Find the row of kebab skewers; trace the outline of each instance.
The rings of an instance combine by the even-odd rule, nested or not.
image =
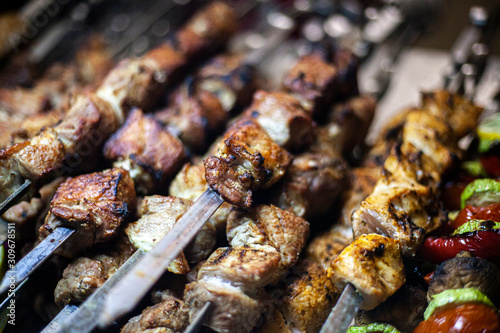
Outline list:
[[[176,35],[175,42],[158,47],[141,58],[122,61],[101,82],[72,98],[57,124],[44,127],[40,133],[1,151],[2,201],[28,178],[32,182],[31,193],[56,176],[96,168],[101,151],[110,169],[54,181],[44,197],[12,207],[6,216],[28,205],[51,200],[39,233],[42,240],[63,227],[74,230],[56,253],[75,259],[66,267],[54,292],[57,305],[81,304],[121,267],[135,251],[150,251],[209,186],[226,201],[168,267],[170,273],[187,276],[181,279],[164,275],[165,290],[153,293],[154,304],[124,325],[121,332],[165,331],[182,332],[208,302],[212,307],[205,325],[218,332],[318,331],[347,283],[354,285],[363,298],[362,309],[370,311],[405,285],[403,258],[412,258],[428,233],[438,228],[445,220],[439,202],[439,187],[444,173],[460,153],[456,142],[474,129],[481,109],[460,97],[441,90],[423,95],[422,108],[409,110],[387,125],[376,145],[370,149],[360,167],[349,170],[345,157],[364,140],[376,108],[372,97],[358,95],[356,80],[356,61],[347,50],[318,48],[300,59],[284,77],[281,91],[255,91],[256,81],[253,69],[242,55],[222,54],[207,62],[173,92],[167,108],[149,115],[142,110],[151,110],[166,88],[177,82],[190,64],[222,46],[236,29],[236,15],[228,5],[216,1],[195,15]],[[328,222],[332,230],[308,241],[310,229],[324,229],[311,223],[322,221],[342,201],[341,223]],[[208,148],[210,141],[228,125],[224,135]],[[161,192],[170,181],[169,196],[153,195]],[[233,120],[229,118],[241,109],[245,110]]]

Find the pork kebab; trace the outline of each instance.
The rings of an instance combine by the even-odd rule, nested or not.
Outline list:
[[[63,120],[54,128],[47,128],[38,136],[28,142],[16,145],[3,151],[5,153],[24,145],[20,152],[22,156],[28,147],[32,147],[33,158],[41,154],[49,153],[59,158],[45,161],[51,165],[44,172],[60,166],[68,152],[64,153],[64,147],[74,149],[85,147],[86,154],[94,153],[100,149],[92,149],[93,146],[99,147],[103,139],[116,128],[118,124],[123,122],[122,118],[129,105],[135,105],[147,108],[153,105],[153,101],[158,98],[167,82],[157,82],[159,72],[155,72],[151,66],[157,66],[150,58],[163,54],[161,59],[167,59],[164,70],[170,69],[173,75],[180,70],[185,62],[184,56],[193,58],[199,56],[198,52],[215,47],[229,38],[235,23],[235,15],[231,8],[224,4],[215,2],[199,13],[181,30],[176,35],[181,51],[176,51],[166,44],[150,52],[144,58],[132,60],[125,60],[109,73],[106,78],[94,94],[80,95]],[[163,137],[172,148],[169,152],[178,159],[182,158],[183,150],[179,141],[167,132],[163,132]],[[210,33],[202,31],[198,34],[191,31],[199,20],[206,22],[212,22],[214,26]],[[57,238],[59,233],[63,233],[67,236],[72,233],[66,228],[62,228],[59,223],[56,228],[50,227],[41,233]],[[41,141],[40,146],[32,145],[32,142],[48,136],[53,144],[50,150],[40,148],[48,147],[46,138]],[[5,157],[4,162],[22,165],[14,161],[20,154],[16,153]],[[113,99],[115,112],[109,103],[104,101],[105,95]],[[67,140],[57,139],[58,131],[64,136]],[[72,121],[77,122],[78,126],[69,126]],[[9,176],[16,178],[12,169]],[[121,116],[112,115],[120,110]],[[75,163],[79,165],[77,152]],[[224,24],[221,23],[222,17],[226,18]],[[197,41],[195,45],[188,44]],[[129,81],[133,84],[123,84]],[[213,43],[209,42],[214,39]]]

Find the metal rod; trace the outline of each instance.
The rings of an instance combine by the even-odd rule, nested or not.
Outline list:
[[[349,282],[344,289],[340,298],[335,306],[330,313],[326,321],[322,327],[319,333],[345,333],[349,327],[360,306],[362,299],[361,295],[356,290],[354,286]]]
[[[18,188],[8,197],[0,204],[0,216],[1,216],[13,205],[28,191],[31,184],[32,184],[31,180],[27,179],[26,179],[24,183]]]
[[[203,324],[208,318],[210,314],[213,307],[211,302],[207,302],[203,307],[196,315],[196,316],[184,332],[185,333],[195,333],[199,332],[200,329]]]
[[[76,305],[73,305],[69,304],[64,307],[58,314],[44,329],[41,333],[54,333],[58,332],[61,327],[62,323],[64,323],[70,315],[74,313],[78,308]]]
[[[68,238],[76,231],[74,230],[63,227],[59,227],[40,243],[14,266],[7,272],[0,285],[0,294],[5,293],[14,282],[15,286],[23,281],[38,267]]]

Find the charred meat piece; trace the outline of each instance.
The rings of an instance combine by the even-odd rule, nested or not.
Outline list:
[[[77,52],[75,56],[75,60],[79,73],[80,80],[85,84],[89,84],[96,85],[100,83],[111,69],[113,65],[112,55],[102,37],[98,35],[92,35],[89,39]]]
[[[189,323],[189,315],[188,310],[183,301],[173,296],[168,297],[164,297],[161,302],[149,307],[142,311],[141,315],[131,318],[125,326],[121,329],[120,333],[164,333],[162,332],[169,333],[181,332],[185,330]]]
[[[58,249],[58,253],[65,256],[72,257],[78,253],[91,247],[95,244],[107,241],[115,236],[119,227],[134,211],[136,203],[136,195],[133,182],[129,174],[126,170],[116,168],[100,172],[83,175],[73,178],[69,178],[60,185],[51,203],[49,212],[45,220],[45,224],[40,229],[40,238],[44,239],[58,227],[62,226],[75,229],[76,233]]]
[[[359,94],[357,77],[359,61],[352,51],[347,48],[336,46],[333,52],[332,64],[336,67],[337,71],[334,94],[334,99],[336,100],[348,98]]]
[[[327,270],[330,266],[333,260],[337,258],[342,251],[353,241],[353,236],[351,228],[341,225],[337,225],[330,230],[319,235],[311,239],[305,250],[307,257],[322,266],[324,270]]]
[[[344,156],[348,156],[357,145],[362,144],[374,117],[376,106],[376,102],[373,97],[365,95],[361,95],[352,98],[342,103],[335,105],[332,109],[329,115],[330,123],[337,124],[339,131],[336,144],[341,148],[341,152]]]
[[[413,332],[414,330],[423,319],[424,312],[427,307],[426,293],[423,289],[416,285],[405,283],[397,292],[374,309],[369,311],[359,311],[355,319],[356,325],[364,325],[375,322],[381,323],[388,323],[396,327],[402,332]]]
[[[284,175],[285,171],[291,160],[291,155],[285,150],[277,145],[257,122],[251,119],[245,118],[239,121],[229,128],[221,141],[217,144],[215,154],[205,159],[206,178],[208,185],[219,193],[228,202],[235,205],[249,207],[252,203],[253,191],[270,186],[276,182]]]
[[[301,103],[305,110],[311,113],[324,110],[325,106],[331,101],[337,78],[337,70],[335,66],[326,62],[318,54],[315,54],[302,57],[294,67],[288,72],[283,81],[283,89],[293,94]]]
[[[41,113],[49,110],[52,106],[48,96],[43,91],[37,90],[32,90],[24,88],[18,88],[12,89],[0,88],[0,110],[6,113],[11,117],[18,120],[21,120],[29,116]]]
[[[144,198],[140,210],[141,216],[139,220],[133,223],[129,224],[125,231],[133,245],[137,248],[147,251],[151,250],[166,234],[183,214],[187,211],[192,204],[190,200],[173,197],[166,197],[155,195]],[[215,244],[215,228],[210,224],[205,224],[186,248],[184,252],[179,255],[178,261],[181,265],[178,269],[171,264],[169,271],[179,274],[186,274],[189,270],[186,259],[187,256],[190,262],[197,262],[208,257],[212,250]]]
[[[347,247],[342,252],[332,263],[328,271],[329,276],[339,290],[343,290],[347,283],[352,283],[363,298],[360,308],[364,310],[370,310],[374,308],[396,292],[405,283],[405,276],[402,258],[398,241],[376,234],[371,234],[359,237]]]
[[[104,254],[99,254],[89,257],[80,257],[69,264],[64,270],[62,279],[58,283],[54,292],[55,301],[59,306],[63,306],[67,304],[77,304],[84,301],[110,277],[114,274],[121,265],[133,254],[134,250],[127,237],[122,234],[112,246],[111,249]]]
[[[205,166],[201,163],[194,164],[186,163],[171,183],[169,190],[170,195],[194,201],[207,189],[208,185],[205,178]],[[226,231],[226,224],[229,213],[232,206],[225,201],[216,211],[209,220],[219,233],[224,233],[224,238]]]
[[[176,34],[176,40],[179,50],[185,55],[190,58],[195,58],[200,56],[202,52],[212,51],[219,46],[226,42],[237,30],[238,23],[235,11],[228,5],[221,1],[215,1],[206,6],[205,8],[195,14],[188,22],[183,29],[179,30]]]
[[[309,333],[318,332],[328,316],[332,307],[333,307],[339,297],[339,293],[321,266],[309,260],[305,259],[291,269],[287,278],[288,285],[284,288],[282,297],[276,303],[285,320],[287,326],[294,332],[302,332]]]
[[[247,245],[253,246],[260,245],[269,245],[275,248],[281,255],[280,267],[283,269],[289,268],[297,262],[300,253],[304,247],[309,234],[309,223],[302,218],[297,216],[291,212],[285,211],[273,205],[259,205],[247,211],[242,209],[233,209],[228,217],[227,234],[229,244],[233,247]]]
[[[104,156],[108,159],[114,161],[113,165],[128,170],[135,183],[137,192],[145,194],[161,187],[167,179],[172,178],[180,168],[185,158],[184,148],[181,142],[174,136],[167,131],[151,116],[145,116],[140,110],[136,109],[130,114],[125,123],[106,143],[104,147]]]
[[[318,217],[330,210],[345,187],[346,169],[346,162],[340,157],[321,153],[307,152],[302,154],[295,156],[291,163],[283,180],[277,190],[278,194],[275,202],[280,208],[293,211],[298,216],[304,217],[308,219]]]
[[[249,66],[244,63],[245,59],[243,54],[238,53],[236,54],[227,54],[216,57],[200,69],[196,76],[196,80],[199,88],[211,93],[215,95],[220,102],[224,111],[228,112],[250,103],[255,86],[255,79],[254,70]]]
[[[228,119],[229,114],[223,110],[222,106],[217,96],[207,91],[198,88],[196,83],[189,79],[174,93],[171,106],[165,110],[161,111],[155,115],[156,119],[168,127],[192,150],[196,152],[201,152],[206,148],[207,142],[211,139],[213,135],[221,130]]]
[[[440,264],[435,270],[428,289],[427,298],[430,300],[432,296],[448,289],[475,288],[485,294],[494,304],[499,304],[500,300],[500,282],[498,278],[500,271],[498,267],[489,261],[482,259],[471,257],[458,257],[458,256]]]
[[[281,92],[274,92],[270,93],[260,90],[254,94],[253,102],[243,115],[249,118],[252,118],[260,124],[277,144],[289,150],[298,150],[308,145],[312,139],[312,131],[313,127],[311,117],[303,109],[298,99],[289,94]]]

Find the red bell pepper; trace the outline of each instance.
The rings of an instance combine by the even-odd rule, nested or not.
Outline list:
[[[492,220],[496,222],[500,222],[500,204],[493,204],[486,207],[475,207],[469,205],[462,209],[456,218],[450,224],[451,228],[454,230],[468,221],[473,219],[482,220]]]
[[[487,156],[483,156],[480,158],[481,164],[486,172],[490,175],[494,177],[500,177],[500,157],[499,157],[495,155],[485,155]]]
[[[479,231],[452,236],[439,237],[431,236],[426,238],[423,245],[419,251],[419,256],[423,259],[432,263],[439,264],[454,257],[461,251],[470,251],[474,257],[485,259],[493,262],[498,265],[500,264],[500,229],[495,230]]]

